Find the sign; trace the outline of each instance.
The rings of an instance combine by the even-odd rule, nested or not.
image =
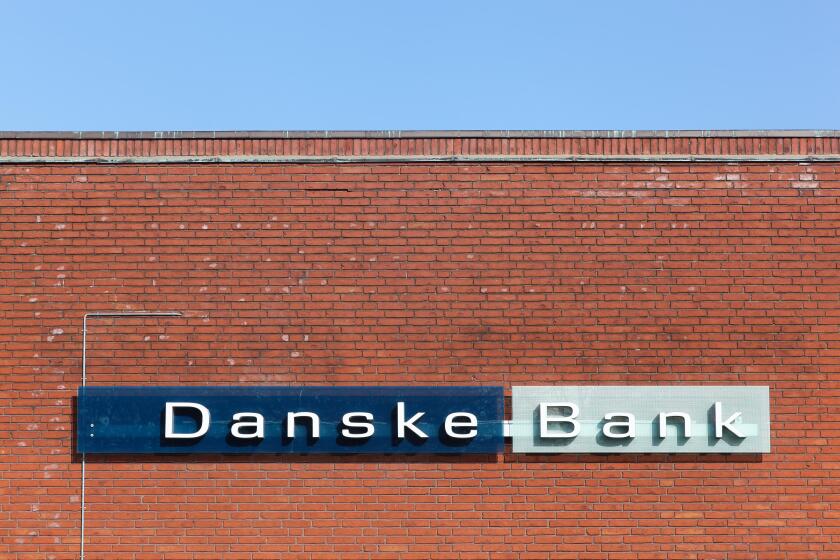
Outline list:
[[[503,451],[503,437],[500,420],[503,416],[503,391],[501,387],[450,386],[446,387],[322,387],[318,386],[274,387],[260,386],[160,387],[86,386],[78,390],[78,451],[82,453],[478,453],[497,453]]]
[[[767,387],[747,386],[515,386],[512,390],[513,419],[510,431],[513,441],[513,451],[521,453],[765,453],[770,451],[769,410],[769,392]]]
[[[511,436],[513,453],[765,453],[770,451],[769,393],[768,387],[742,386],[514,386],[512,390],[512,421],[504,421],[503,387],[461,386],[430,387],[216,386],[155,387],[89,386],[78,389],[77,449],[82,453],[370,453],[374,454],[451,453],[498,453],[504,450],[504,436]]]

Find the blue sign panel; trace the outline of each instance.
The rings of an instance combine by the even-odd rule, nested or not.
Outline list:
[[[166,387],[89,386],[78,389],[77,448],[80,453],[373,453],[497,453],[503,451],[503,391],[501,387],[452,386],[446,387],[344,387],[196,386]]]

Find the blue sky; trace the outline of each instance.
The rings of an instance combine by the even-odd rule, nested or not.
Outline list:
[[[0,71],[0,130],[554,129],[840,128],[840,1],[587,1],[479,1],[203,2],[174,1],[46,2],[21,0],[0,5],[4,54]]]

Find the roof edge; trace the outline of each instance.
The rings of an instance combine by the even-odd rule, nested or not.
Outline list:
[[[341,156],[333,155],[247,156],[96,156],[89,157],[57,156],[0,156],[0,165],[114,165],[133,164],[137,165],[196,164],[399,164],[507,164],[532,163],[550,164],[665,163],[678,163],[697,164],[702,163],[783,164],[840,163],[840,154],[762,155],[741,155],[737,154],[715,155],[677,154],[593,155],[488,155],[466,154],[462,155],[376,155],[372,156],[358,155]]]
[[[247,139],[401,139],[424,138],[582,138],[605,139],[660,138],[840,138],[840,129],[763,129],[759,130],[380,130],[344,131],[340,130],[262,131],[0,131],[0,139],[43,139],[98,140]]]

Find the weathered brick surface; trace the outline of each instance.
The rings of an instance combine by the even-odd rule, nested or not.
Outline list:
[[[91,459],[87,466],[86,556],[99,559],[437,558],[712,559],[840,559],[840,384],[840,270],[840,163],[636,164],[602,164],[10,165],[0,166],[0,358],[0,558],[75,558],[79,547],[80,462],[73,454],[73,398],[81,377],[81,314],[107,310],[182,310],[184,319],[100,319],[90,322],[89,383],[100,384],[504,384],[768,384],[771,388],[773,452],[762,456],[629,456],[355,457],[163,457]]]

